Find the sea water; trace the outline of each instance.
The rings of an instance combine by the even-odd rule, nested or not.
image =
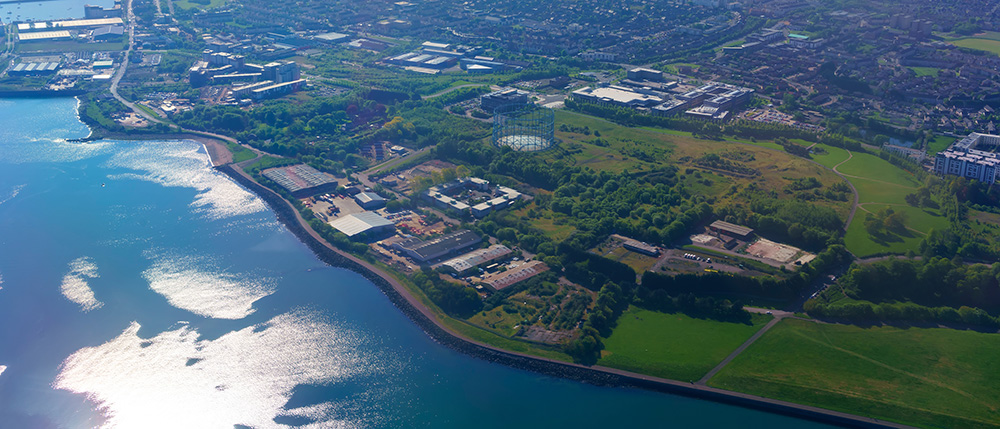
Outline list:
[[[354,272],[325,265],[279,223],[261,200],[212,168],[202,145],[188,141],[136,142],[118,141],[66,142],[90,133],[77,119],[74,99],[0,99],[0,428],[93,427],[136,428],[331,427],[674,427],[819,426],[782,416],[705,401],[634,389],[599,387],[515,369],[472,358],[435,343],[393,305],[373,284]]]

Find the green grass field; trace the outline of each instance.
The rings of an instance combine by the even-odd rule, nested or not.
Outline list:
[[[818,148],[821,148],[827,152],[824,154],[812,154],[812,160],[829,168],[832,168],[843,161],[848,159],[849,155],[845,149],[824,145],[817,145]]]
[[[937,76],[940,69],[931,67],[906,67],[915,72],[916,77],[931,76]]]
[[[1000,335],[958,330],[884,327],[866,328],[842,325],[830,325],[787,319],[772,329],[709,381],[710,386],[925,427],[1000,427],[1000,373],[995,358],[1000,352]]]
[[[872,154],[851,152],[851,160],[844,162],[848,157],[847,150],[822,146],[829,153],[813,157],[815,161],[831,168],[838,165],[837,169],[848,178],[858,192],[860,206],[846,232],[845,244],[852,253],[859,257],[889,253],[902,254],[909,250],[916,250],[920,242],[930,229],[948,229],[948,221],[935,210],[924,210],[906,205],[904,197],[921,185],[914,175]],[[874,212],[891,204],[894,210],[905,212],[907,216],[906,225],[913,230],[900,234],[889,233],[878,236],[872,236],[863,228],[867,210]]]
[[[1000,55],[1000,41],[984,38],[964,38],[962,39],[955,40],[948,42],[953,45],[973,49],[989,52]]]
[[[242,162],[248,160],[253,159],[256,155],[254,152],[244,147],[234,143],[227,143],[227,148],[231,151],[234,163]]]
[[[867,213],[860,208],[856,214],[855,220],[849,227],[845,236],[845,244],[855,255],[862,257],[877,254],[893,253],[902,254],[909,250],[916,251],[921,240],[928,234],[931,229],[940,231],[949,229],[949,221],[937,210],[913,207],[906,205],[892,205],[894,211],[906,213],[906,226],[911,229],[903,234],[887,233],[874,237],[868,234],[864,227],[863,222]],[[889,206],[881,204],[867,204],[862,206],[866,210],[875,212]]]
[[[936,136],[935,138],[927,143],[927,152],[929,155],[933,155],[944,150],[953,143],[956,139],[952,137],[942,136]]]
[[[754,315],[753,325],[721,322],[711,320],[695,319],[680,313],[671,314],[655,312],[636,307],[632,307],[619,318],[618,323],[611,336],[604,340],[605,348],[598,364],[660,377],[684,381],[696,381],[713,368],[770,320],[770,316]]]
[[[183,9],[210,9],[217,8],[223,6],[226,2],[226,0],[211,0],[206,3],[202,3],[196,2],[189,0],[178,0],[174,2],[175,7]],[[164,5],[164,9],[166,9],[166,5]]]

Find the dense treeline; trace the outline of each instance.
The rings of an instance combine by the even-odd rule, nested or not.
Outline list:
[[[843,319],[856,322],[891,321],[954,323],[961,323],[992,328],[1000,327],[1000,318],[992,316],[982,309],[964,306],[957,309],[952,307],[930,307],[908,302],[884,302],[878,304],[866,301],[852,301],[844,303],[828,304],[814,300],[809,300],[803,308],[812,316]]]
[[[664,289],[651,289],[640,286],[636,292],[635,305],[652,310],[669,313],[680,312],[695,318],[704,318],[733,323],[751,323],[751,314],[743,310],[743,305],[739,300],[733,301],[726,299],[719,299],[709,296],[702,297],[689,293],[671,297]]]
[[[474,288],[455,283],[442,279],[439,274],[427,268],[421,271],[413,274],[410,278],[427,296],[447,314],[463,318],[471,316],[483,309],[483,302]]]
[[[567,278],[591,290],[596,290],[611,282],[622,284],[634,283],[636,279],[636,273],[632,268],[625,264],[605,258],[575,247],[567,241],[559,244],[559,252],[563,257],[564,272]]]
[[[634,284],[628,283],[625,288],[612,282],[608,282],[600,288],[595,306],[591,311],[580,330],[580,335],[566,347],[566,352],[578,362],[586,364],[594,364],[600,357],[600,353],[604,346],[601,340],[601,336],[608,337],[622,312],[628,308],[634,291]]]
[[[945,306],[957,308],[962,306],[979,307],[993,313],[1000,313],[1000,262],[991,266],[978,264],[969,265],[943,258],[933,258],[922,260],[900,259],[891,259],[868,264],[857,264],[838,280],[847,295],[853,298],[875,302],[907,301],[926,306]]]
[[[839,217],[833,209],[798,200],[778,199],[776,191],[760,189],[756,184],[751,183],[739,191],[750,204],[729,204],[715,208],[715,214],[725,221],[755,228],[759,234],[777,240],[812,250],[822,249],[829,245],[840,242],[840,234],[843,224]]]

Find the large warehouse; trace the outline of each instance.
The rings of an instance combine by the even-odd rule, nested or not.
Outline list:
[[[263,175],[289,191],[294,196],[300,198],[306,197],[323,192],[327,192],[336,188],[337,184],[330,176],[315,169],[305,164],[292,165],[292,166],[272,168],[263,171]]]
[[[395,226],[392,222],[373,212],[363,212],[356,214],[352,214],[341,217],[329,222],[331,226],[349,237],[353,237],[366,234],[373,235],[390,230]]]
[[[392,247],[419,262],[424,262],[450,254],[456,253],[460,250],[482,242],[482,238],[470,230],[463,230],[461,231],[424,241],[416,237],[393,244]]]
[[[475,250],[442,263],[442,267],[448,270],[458,273],[463,273],[478,267],[504,258],[512,254],[512,250],[501,244],[494,244],[488,248]]]

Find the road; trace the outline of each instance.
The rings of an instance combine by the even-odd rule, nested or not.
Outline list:
[[[187,129],[168,122],[157,116],[149,114],[134,103],[121,96],[118,92],[119,83],[126,73],[129,65],[130,55],[136,42],[134,37],[136,22],[132,5],[132,0],[127,0],[125,4],[126,12],[128,19],[128,48],[125,52],[124,58],[121,63],[112,80],[109,89],[110,93],[120,102],[142,117],[151,122],[168,125],[173,131],[182,132],[205,136],[240,145],[252,151],[258,155],[258,158],[264,154],[261,151],[248,145],[242,144],[236,139],[228,136],[209,132]]]

